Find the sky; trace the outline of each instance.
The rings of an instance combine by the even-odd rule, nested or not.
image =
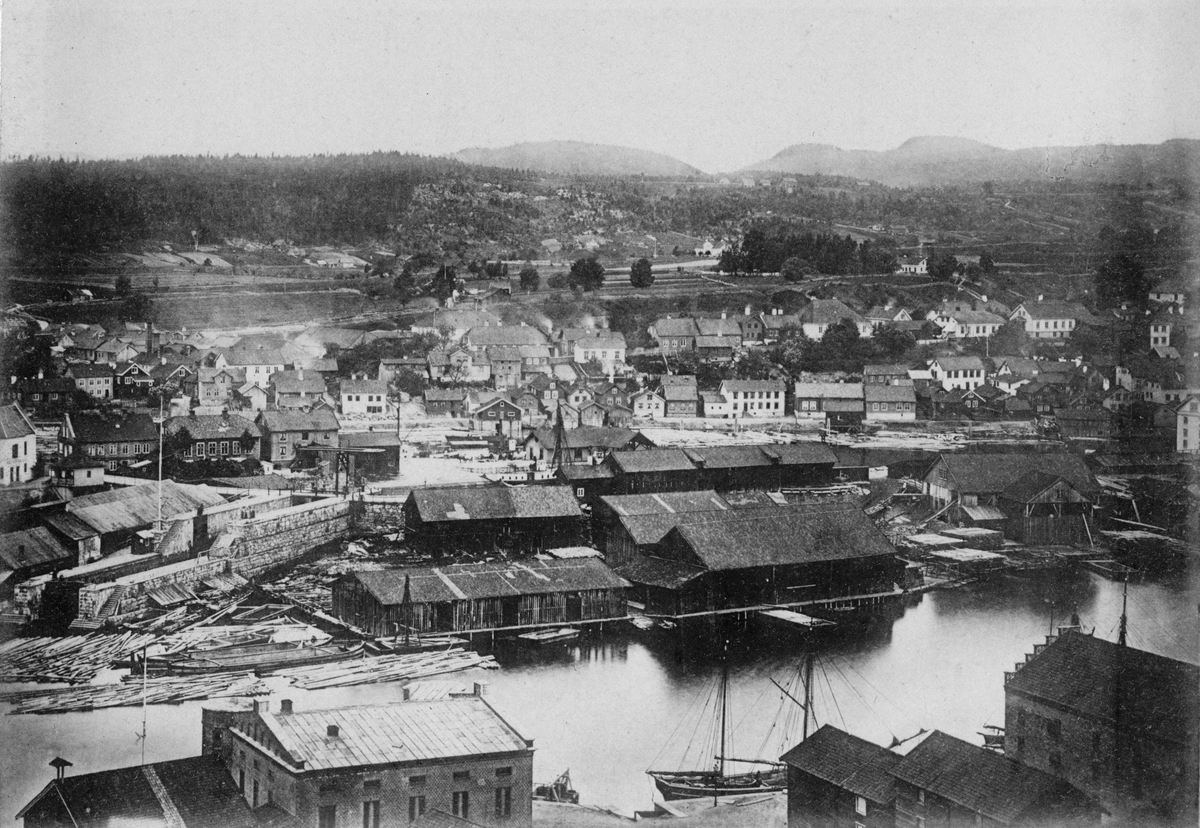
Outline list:
[[[916,135],[951,135],[1009,148],[1100,143],[1155,143],[1171,138],[1200,138],[1200,3],[1150,0],[1069,2],[906,0],[792,0],[788,2],[503,2],[350,2],[322,0],[4,0],[0,29],[0,156],[129,157],[160,154],[300,154],[396,150],[430,154],[540,140],[583,140],[664,152],[710,173],[735,170],[796,143],[825,143],[848,149],[889,149]]]

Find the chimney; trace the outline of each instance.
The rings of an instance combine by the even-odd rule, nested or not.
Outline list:
[[[38,370],[37,376],[38,380],[43,380],[44,378],[44,370],[40,368]]]
[[[332,724],[327,725],[327,736],[330,738],[339,738],[339,729],[338,725]]]
[[[1043,301],[1044,296],[1043,294],[1039,294],[1037,298],[1037,300],[1039,303]]]
[[[22,544],[18,544],[17,557],[19,563],[22,564],[26,563],[26,559],[25,546]]]
[[[482,697],[486,695],[488,685],[486,682],[476,681],[473,686],[473,696]]]
[[[74,764],[60,757],[56,757],[48,763],[50,766],[55,768],[56,774],[56,781],[61,781],[65,775],[65,769],[73,765]]]
[[[748,317],[751,316],[751,312],[752,310],[751,305],[747,304],[744,309],[744,315]]]
[[[411,691],[410,687],[406,686],[402,688],[402,700],[407,701],[411,700]]]
[[[303,370],[302,367],[297,369],[298,380],[302,382],[304,378],[303,374]]]
[[[293,713],[293,701],[290,699],[282,699],[280,703],[280,715],[288,715]]]
[[[723,320],[727,320],[727,313],[724,311],[721,312],[721,317],[719,317]]]

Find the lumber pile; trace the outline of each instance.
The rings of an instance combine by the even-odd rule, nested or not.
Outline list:
[[[493,657],[480,655],[472,651],[456,650],[431,653],[384,655],[343,662],[277,670],[274,675],[286,677],[299,687],[306,690],[395,681],[406,681],[479,667],[493,669],[498,667]]]
[[[270,689],[249,672],[197,676],[150,678],[134,675],[125,677],[120,684],[94,685],[55,689],[21,691],[0,695],[0,703],[12,703],[11,714],[49,714],[86,711],[111,707],[150,704],[178,703],[191,700],[266,694]]]
[[[61,638],[49,637],[13,639],[0,646],[0,682],[18,682],[27,681],[81,683],[90,682],[104,669],[117,662],[128,659],[130,655],[143,649],[156,639],[153,635],[128,632],[121,634],[93,634]]]

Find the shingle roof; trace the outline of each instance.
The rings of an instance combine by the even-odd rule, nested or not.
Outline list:
[[[781,380],[723,380],[720,385],[721,390],[729,392],[783,392],[785,383]]]
[[[290,370],[275,372],[270,376],[270,383],[279,394],[298,394],[302,393],[320,396],[326,389],[325,381],[321,375],[310,369],[306,375],[303,371]]]
[[[895,780],[888,771],[901,759],[900,755],[827,724],[780,757],[782,762],[852,793],[880,804],[889,804],[894,797]]]
[[[237,439],[247,432],[253,437],[261,437],[261,431],[255,423],[236,415],[194,415],[168,418],[164,424],[166,434],[172,435],[186,428],[193,439]]]
[[[523,345],[546,345],[546,337],[539,329],[529,326],[490,326],[486,327],[472,327],[466,336],[472,346],[483,347],[498,345],[518,346]]]
[[[156,520],[159,513],[159,483],[153,482],[78,497],[65,504],[66,511],[101,534],[147,525]],[[161,514],[165,518],[204,507],[223,505],[226,501],[217,491],[206,486],[181,484],[171,480],[163,480],[161,484],[162,496]]]
[[[1038,302],[1026,302],[1021,305],[1031,318],[1038,319],[1091,319],[1091,314],[1078,303],[1065,301],[1049,300]]]
[[[847,317],[857,324],[864,321],[859,314],[839,299],[814,299],[797,314],[801,322],[822,325],[834,324]]]
[[[699,318],[695,320],[699,335],[707,337],[732,337],[741,338],[741,324],[737,319],[727,319]]]
[[[1170,742],[1194,745],[1199,729],[1196,712],[1200,710],[1200,667],[1076,632],[1066,632],[1025,663],[1005,685],[1006,692],[1045,701],[1091,719],[1109,723],[1120,721],[1120,727]]]
[[[342,707],[336,709],[259,714],[295,760],[304,760],[306,771],[410,762],[424,763],[435,760],[528,750],[532,745],[488,705],[484,699],[472,696],[424,701],[412,701],[381,705]],[[328,736],[329,725],[337,725],[338,736]]]
[[[1003,823],[1013,822],[1027,809],[1046,796],[1072,793],[1076,789],[1051,775],[936,730],[891,768],[891,773],[896,778],[949,800],[969,810]]]
[[[982,371],[985,367],[981,358],[972,356],[965,356],[963,357],[937,357],[934,361],[944,370],[978,370]]]
[[[618,515],[657,515],[693,512],[718,511],[731,511],[733,507],[713,490],[700,490],[681,492],[665,492],[654,494],[615,495],[601,498],[602,502]]]
[[[411,492],[409,499],[415,506],[422,520],[426,522],[450,522],[476,519],[481,520],[524,518],[563,518],[580,517],[582,513],[570,489],[564,486],[509,487],[504,486],[466,486],[434,489],[418,489]]]
[[[627,473],[661,472],[666,471],[691,471],[696,467],[681,449],[661,448],[616,453],[611,456],[611,462],[621,471]]]
[[[18,439],[34,434],[35,430],[32,423],[20,406],[15,404],[0,406],[0,439]]]
[[[635,558],[616,568],[615,572],[620,576],[635,583],[668,589],[677,589],[706,571],[702,568],[667,559],[646,556]]]
[[[728,520],[683,524],[672,530],[707,568],[713,571],[895,555],[895,550],[869,518],[858,508],[835,503],[794,506],[786,510],[747,510],[730,515]]]
[[[68,366],[68,370],[72,377],[79,379],[88,378],[111,378],[114,374],[114,369],[106,363],[75,363]]]
[[[340,426],[337,418],[331,410],[324,408],[318,408],[309,412],[268,410],[261,413],[260,419],[265,432],[274,433],[300,431],[337,431]]]
[[[340,392],[342,395],[351,394],[368,394],[385,395],[387,392],[387,383],[379,380],[361,379],[342,379],[340,382]]]
[[[489,361],[494,362],[504,361],[515,362],[520,362],[522,358],[521,350],[519,346],[511,345],[494,345],[486,348],[486,354]]]
[[[663,318],[655,321],[652,326],[655,332],[656,337],[693,337],[699,334],[698,326],[695,320],[691,318]]]
[[[969,453],[949,453],[941,455],[938,465],[943,465],[956,490],[968,493],[1000,493],[1030,471],[1037,470],[1063,477],[1082,493],[1092,495],[1098,490],[1098,485],[1081,457],[1070,453],[1054,453],[985,454]]]
[[[534,560],[519,562],[495,562],[401,569],[359,571],[346,576],[356,581],[384,606],[402,605],[406,579],[409,585],[410,600],[417,603],[431,603],[494,597],[579,591],[583,590],[625,588],[630,584],[615,575],[600,558],[581,558]]]
[[[864,389],[864,401],[869,402],[916,402],[915,388],[911,385],[883,385],[872,383],[866,385]]]

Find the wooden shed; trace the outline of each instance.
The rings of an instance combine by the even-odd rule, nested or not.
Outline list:
[[[578,545],[584,541],[583,513],[571,490],[562,485],[518,487],[501,486],[464,486],[413,490],[403,506],[406,541],[416,550],[436,556],[456,552],[503,552],[513,554],[540,552],[550,548]]]
[[[1034,544],[1063,544],[1088,543],[1091,528],[1085,523],[1091,511],[1093,501],[1063,477],[1040,471],[1031,471],[1006,488],[1000,495],[1000,505],[1007,517],[1007,536],[1019,541]]]
[[[571,558],[559,560],[530,560],[522,562],[497,562],[390,570],[349,572],[333,585],[333,612],[337,617],[378,636],[393,636],[408,628],[417,633],[446,633],[484,631],[567,624],[595,623],[627,616],[626,593],[630,584],[597,558]]]

